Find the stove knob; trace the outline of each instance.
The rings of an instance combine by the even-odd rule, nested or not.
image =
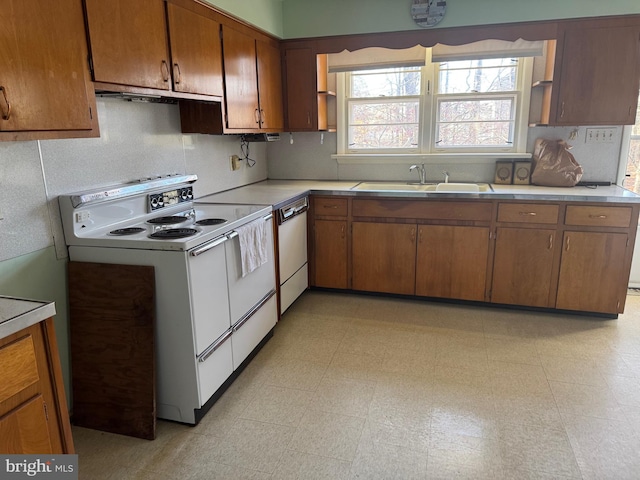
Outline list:
[[[183,201],[186,201],[188,198],[188,190],[189,189],[185,188],[181,190],[180,197]]]
[[[158,207],[158,197],[151,197],[150,202],[152,209],[154,209]]]
[[[189,200],[193,199],[193,191],[192,187],[187,187],[187,196]]]

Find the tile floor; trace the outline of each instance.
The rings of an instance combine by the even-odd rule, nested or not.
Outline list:
[[[640,296],[628,296],[627,312],[616,320],[455,305],[307,291],[285,315],[276,328],[274,336],[196,428],[160,421],[157,440],[150,442],[76,427],[72,428],[80,465],[80,479],[98,480],[155,479],[557,479],[640,479]]]

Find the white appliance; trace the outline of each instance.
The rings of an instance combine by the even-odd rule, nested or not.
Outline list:
[[[156,393],[157,417],[192,424],[197,424],[219,395],[214,396],[227,381],[271,332],[277,320],[272,218],[271,206],[199,204],[193,202],[193,183],[198,177],[189,175],[167,177],[61,196],[59,200],[65,236],[71,261],[153,266],[155,271],[157,395]],[[266,230],[267,262],[243,277],[238,233],[234,229],[254,221],[270,222]]]
[[[280,285],[280,314],[284,313],[297,298],[308,288],[307,215],[308,204],[307,197],[303,197],[277,210],[278,232],[279,269]]]

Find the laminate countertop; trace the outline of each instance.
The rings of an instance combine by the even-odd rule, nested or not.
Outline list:
[[[619,186],[579,186],[567,188],[549,187],[530,185],[491,185],[493,190],[481,193],[451,192],[391,191],[352,189],[362,182],[355,181],[273,180],[267,180],[198,198],[195,202],[211,203],[271,205],[275,210],[289,202],[310,194],[319,194],[353,196],[371,196],[391,198],[455,198],[468,199],[472,198],[493,199],[555,201],[618,203],[640,203],[640,196]]]
[[[0,296],[0,339],[4,338],[10,335],[55,315],[56,311],[54,302],[39,301],[5,296]]]

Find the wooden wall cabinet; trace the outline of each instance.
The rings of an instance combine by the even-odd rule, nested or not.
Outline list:
[[[166,2],[162,0],[85,0],[93,76],[96,90],[116,91],[143,94],[158,94],[182,98],[221,99],[223,93],[222,82],[221,44],[219,35],[220,25],[214,18],[213,11],[197,3],[184,1]]]
[[[562,126],[593,125],[634,125],[640,82],[640,27],[630,20],[614,22],[605,20],[599,22],[591,21],[569,22],[558,29],[557,49],[555,40],[548,43],[546,75],[544,81],[535,83],[534,88],[543,88],[542,113],[539,125]]]
[[[87,51],[82,4],[80,0],[62,0],[56,3],[34,0],[8,0],[2,6],[4,26],[0,35],[0,119],[0,140],[25,140],[55,138],[90,137],[99,137],[95,97],[87,62]]]
[[[54,330],[53,319],[49,318],[0,340],[0,364],[2,368],[0,372],[0,454],[61,454],[74,453],[74,448],[69,421]]]
[[[225,87],[225,132],[231,133],[236,132],[240,133],[281,131],[284,126],[282,106],[282,85],[279,47],[259,40],[247,33],[223,25],[222,31]]]
[[[327,77],[328,73],[327,60],[327,54],[315,54],[311,48],[289,48],[284,51],[284,60],[286,95],[285,99],[286,107],[286,130],[291,131],[335,131],[335,126],[329,125],[327,107],[328,99],[335,96],[335,92],[328,88]]]

